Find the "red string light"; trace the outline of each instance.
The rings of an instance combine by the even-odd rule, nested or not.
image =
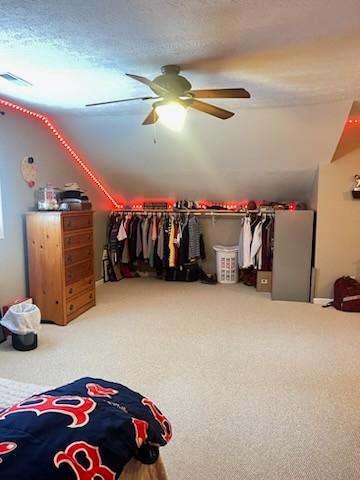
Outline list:
[[[85,172],[95,184],[102,192],[111,202],[115,208],[120,208],[119,204],[99,180],[97,177],[69,144],[57,129],[47,117],[41,114],[37,113],[13,103],[6,100],[0,98],[0,105],[7,107],[25,114],[31,117],[34,117],[42,121],[47,128],[48,128],[50,132],[68,152],[75,160],[78,164]]]
[[[124,209],[124,204],[119,204],[99,180],[96,176],[75,151],[50,120],[45,116],[8,101],[0,98],[0,105],[20,112],[32,117],[34,117],[42,121],[49,131],[58,141],[63,147],[85,172],[95,184],[110,201],[116,209]],[[198,202],[201,209],[211,205],[216,205],[229,210],[243,208],[248,208],[248,201],[238,202],[234,201],[214,204],[203,199],[202,201]],[[143,209],[144,207],[143,201],[139,201],[131,206],[134,209]],[[346,122],[350,125],[360,125],[360,119],[350,119]],[[168,209],[171,209],[177,205],[173,200],[167,200],[168,204],[167,205]],[[288,205],[289,210],[296,210],[297,206],[296,202],[290,202]],[[261,202],[256,202],[258,207]]]

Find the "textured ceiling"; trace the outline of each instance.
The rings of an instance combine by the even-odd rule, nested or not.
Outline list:
[[[161,65],[169,63],[185,64],[188,69],[187,74],[195,87],[244,86],[254,95],[250,101],[224,102],[233,108],[247,106],[282,105],[350,99],[360,95],[360,33],[359,28],[360,0],[242,0],[238,1],[224,0],[83,0],[0,0],[0,71],[10,71],[34,84],[29,88],[12,86],[0,79],[0,92],[44,105],[62,107],[81,107],[87,102],[147,94],[147,88],[123,76],[124,71],[156,77]],[[116,112],[137,108],[132,105],[116,106]],[[96,110],[107,110],[114,107],[104,107]]]
[[[360,98],[360,0],[354,0],[151,0],[0,0],[0,72],[9,71],[31,82],[32,87],[18,87],[0,78],[0,96],[16,99],[52,115],[63,130],[114,190],[129,197],[158,196],[229,199],[255,196],[259,198],[304,198],[308,196],[318,164],[331,159],[353,99]],[[140,126],[150,108],[148,103],[140,101],[112,106],[85,108],[84,103],[147,95],[147,87],[124,76],[125,71],[153,78],[158,75],[160,66],[169,63],[179,63],[195,88],[245,87],[253,96],[248,100],[221,100],[212,102],[235,111],[237,116],[224,122],[193,111],[189,112],[185,133],[176,137],[159,126],[157,146],[152,143],[153,128]]]

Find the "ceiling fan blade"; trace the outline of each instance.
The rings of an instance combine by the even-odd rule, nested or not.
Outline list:
[[[142,124],[145,125],[153,124],[156,123],[159,118],[159,117],[155,109],[153,108],[151,112],[149,114],[145,119]]]
[[[162,97],[171,95],[170,94],[170,92],[166,89],[154,82],[150,80],[145,77],[126,73],[125,75],[146,85],[156,93],[157,95]]]
[[[203,112],[224,120],[229,118],[233,116],[235,114],[234,113],[216,106],[203,102],[194,99],[192,103],[191,102],[190,107]]]
[[[109,104],[126,102],[138,100],[146,100],[153,99],[157,99],[160,97],[152,97],[148,96],[150,97],[136,97],[132,98],[124,99],[109,101],[94,103],[84,105],[87,107],[103,105]]]
[[[250,95],[248,91],[242,88],[228,88],[226,89],[213,89],[191,90],[189,93],[195,98],[250,98]]]

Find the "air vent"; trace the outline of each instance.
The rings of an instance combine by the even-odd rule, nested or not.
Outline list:
[[[0,74],[0,78],[2,78],[11,82],[14,84],[21,86],[31,86],[32,84],[21,78],[9,72],[5,72]]]

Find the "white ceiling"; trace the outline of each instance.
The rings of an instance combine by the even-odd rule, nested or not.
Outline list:
[[[0,31],[0,70],[9,71],[33,83],[33,87],[15,87],[0,79],[0,92],[45,105],[61,107],[82,107],[84,103],[146,94],[148,88],[125,77],[122,73],[129,72],[156,77],[161,65],[169,63],[188,64],[190,69],[187,74],[195,87],[244,86],[253,94],[253,99],[244,103],[251,105],[285,104],[352,99],[360,94],[360,33],[359,28],[360,0],[247,0],[238,1],[224,0],[127,0],[1,0]],[[117,107],[118,111],[130,107],[122,105]]]
[[[271,163],[266,170],[273,169],[284,182],[289,182],[289,172],[301,169],[296,162],[289,168],[289,149],[282,151],[278,141],[271,142],[267,133],[270,115],[266,111],[272,108],[280,129],[289,119],[295,119],[292,138],[308,121],[299,112],[298,105],[316,109],[319,104],[324,104],[324,112],[336,114],[338,118],[326,119],[325,114],[315,117],[328,125],[332,138],[320,134],[311,140],[314,149],[307,151],[306,170],[312,174],[291,177],[292,184],[297,182],[302,193],[309,189],[318,161],[330,161],[351,101],[360,97],[360,0],[354,0],[224,0],[56,0],[0,0],[0,72],[9,71],[31,82],[33,87],[17,87],[0,78],[0,95],[20,100],[54,116],[76,143],[86,148],[90,163],[103,172],[110,184],[116,176],[118,184],[112,187],[119,191],[131,189],[121,185],[120,173],[131,176],[132,153],[128,135],[130,129],[135,152],[139,159],[139,145],[143,145],[139,169],[152,185],[158,185],[156,177],[166,164],[175,142],[167,141],[167,147],[157,153],[156,162],[146,143],[151,136],[147,127],[139,126],[151,107],[143,101],[104,107],[84,108],[85,103],[149,94],[147,87],[124,76],[125,71],[155,78],[161,65],[171,63],[184,65],[184,75],[190,79],[194,88],[246,87],[252,95],[251,100],[220,100],[212,103],[234,110],[238,115],[225,122],[190,111],[189,126],[203,145],[219,131],[232,138],[231,149],[248,152],[242,159],[242,169],[248,170],[252,180],[247,180],[247,189],[263,183],[263,196],[281,196],[285,191],[274,192],[265,186],[267,177],[261,177],[265,165],[255,160],[259,149],[253,145],[265,137]],[[221,162],[213,172],[227,171],[235,190],[242,192],[244,188],[241,177],[235,182],[232,167],[234,152],[225,147]],[[160,181],[158,195],[187,193],[188,177],[179,175],[176,183],[164,189]],[[246,120],[253,106],[259,111],[252,133],[243,134]],[[155,187],[146,188],[145,182],[140,195],[151,195]],[[329,152],[329,159],[319,158],[319,152]],[[106,152],[106,158],[99,159],[98,150]],[[130,128],[119,129],[127,121]],[[211,187],[203,195],[212,195]],[[113,130],[117,135],[108,140]],[[211,162],[217,161],[212,153]]]

